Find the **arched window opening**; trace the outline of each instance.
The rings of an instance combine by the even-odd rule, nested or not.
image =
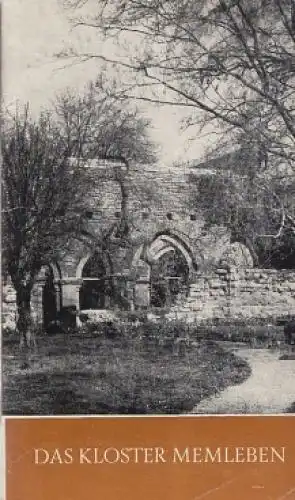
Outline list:
[[[179,300],[187,295],[188,291],[188,286],[189,268],[185,258],[181,252],[178,249],[174,248],[160,256],[158,260],[151,266],[151,306],[156,307],[169,307],[176,303]]]
[[[99,309],[104,309],[109,307],[110,298],[109,283],[105,265],[102,256],[96,252],[86,263],[83,269],[82,276],[82,284],[80,290],[80,310]]]

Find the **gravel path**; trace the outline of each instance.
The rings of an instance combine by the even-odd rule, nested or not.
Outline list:
[[[295,360],[279,360],[280,353],[265,349],[252,349],[245,347],[234,350],[235,354],[247,360],[252,369],[252,373],[246,381],[239,385],[229,387],[217,395],[203,400],[193,409],[192,413],[205,414],[218,414],[222,413],[226,414],[249,413],[283,413],[295,400]]]

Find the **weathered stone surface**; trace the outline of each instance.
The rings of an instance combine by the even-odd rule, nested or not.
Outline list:
[[[239,242],[235,242],[230,245],[228,249],[226,249],[221,258],[221,265],[226,266],[240,268],[253,268],[253,259],[249,250],[246,246]]]
[[[200,293],[201,287],[198,283],[191,285],[190,293],[180,310],[185,311],[188,304],[191,311],[202,311],[201,318],[221,318],[225,317],[232,318],[261,318],[274,317],[280,315],[294,314],[295,308],[295,270],[281,270],[237,269],[233,272],[229,273],[222,273],[217,269],[214,280],[212,273],[207,283],[209,290],[209,294]],[[198,279],[203,282],[201,275]],[[200,315],[195,317],[200,320]]]
[[[223,227],[215,226],[206,229],[202,215],[192,203],[191,171],[184,168],[166,169],[153,166],[146,167],[131,165],[129,171],[125,171],[125,181],[129,191],[128,212],[129,240],[127,246],[119,246],[116,234],[112,236],[108,250],[112,263],[112,268],[106,266],[106,274],[111,275],[119,288],[120,279],[124,278],[125,288],[120,286],[123,291],[121,298],[124,303],[129,302],[130,307],[149,308],[151,295],[150,272],[152,263],[173,248],[184,256],[188,269],[187,293],[180,293],[168,316],[192,321],[216,317],[225,318],[246,317],[265,317],[295,313],[295,271],[253,268],[253,261],[249,250],[239,243],[231,244],[229,232]],[[82,282],[84,265],[98,248],[102,232],[108,231],[119,220],[121,207],[121,194],[116,177],[120,165],[97,161],[89,170],[93,180],[93,190],[89,194],[89,231],[92,236],[86,243],[73,242],[71,251],[56,263],[54,274],[54,286],[59,290],[59,306],[80,308],[79,295]],[[11,287],[4,292],[3,318],[16,318],[15,294]],[[33,312],[39,322],[42,318],[42,281],[35,288],[32,299]]]
[[[16,296],[15,291],[13,287],[10,283],[8,283],[2,286],[2,328],[7,329],[11,329],[11,330],[15,329],[16,323],[17,312],[16,307]]]

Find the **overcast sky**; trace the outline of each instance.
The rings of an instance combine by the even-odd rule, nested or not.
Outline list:
[[[57,0],[4,0],[3,11],[3,96],[6,105],[14,106],[17,100],[21,103],[29,101],[32,109],[36,113],[40,108],[48,106],[56,93],[69,86],[81,91],[88,80],[94,79],[99,70],[98,61],[93,61],[61,69],[62,64],[53,56],[72,41],[77,47],[91,44],[93,50],[97,41],[81,35],[76,31],[72,32],[66,15]],[[203,152],[206,138],[198,138],[192,142],[187,140],[192,133],[181,133],[179,126],[181,111],[167,107],[158,108],[151,106],[144,109],[145,113],[152,118],[153,126],[151,133],[152,137],[161,145],[161,159],[166,165],[174,161],[192,159],[198,159]]]

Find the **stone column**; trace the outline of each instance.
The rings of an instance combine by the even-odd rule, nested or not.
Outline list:
[[[32,290],[31,301],[31,310],[32,318],[35,324],[41,326],[43,325],[43,289],[47,280],[43,277],[37,279],[35,284]]]
[[[141,278],[136,281],[134,292],[134,303],[135,307],[146,308],[150,306],[150,280],[144,279],[146,278]]]
[[[126,293],[129,306],[131,311],[134,311],[135,307],[135,284],[133,280],[127,279],[126,284]]]
[[[82,282],[82,278],[71,277],[60,280],[62,300],[62,307],[66,307],[75,306],[78,312],[80,307],[79,300],[79,293]]]
[[[62,297],[60,280],[56,281],[54,281],[54,286],[56,302],[56,308],[57,312],[60,312],[62,304]]]
[[[7,327],[11,329],[15,329],[16,327],[17,316],[16,295],[15,289],[11,283],[11,279],[5,284],[3,284],[2,295],[2,327]]]
[[[79,293],[82,282],[81,278],[72,277],[68,277],[60,280],[60,287],[62,300],[61,301],[62,308],[74,307],[78,314],[80,308],[79,297]],[[81,326],[81,322],[79,317],[77,313],[76,318],[76,326]]]
[[[134,306],[141,308],[146,308],[150,306],[150,265],[143,261],[139,261],[136,274],[137,274],[134,290]]]

